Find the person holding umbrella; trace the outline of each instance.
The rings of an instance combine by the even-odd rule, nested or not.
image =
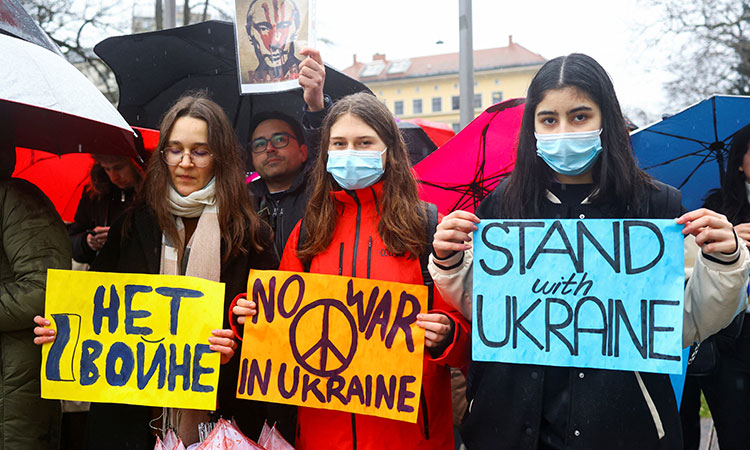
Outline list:
[[[332,106],[321,128],[321,150],[312,169],[310,199],[303,218],[295,227],[288,240],[282,257],[281,270],[339,275],[432,286],[426,271],[426,257],[430,250],[429,239],[438,220],[435,206],[419,201],[417,184],[408,159],[405,142],[393,117],[383,103],[370,93],[358,93],[342,98]],[[417,324],[425,329],[425,344],[422,400],[416,424],[365,415],[302,407],[298,408],[298,433],[295,447],[299,450],[324,448],[347,449],[372,449],[376,448],[454,450],[449,366],[462,367],[468,358],[467,322],[460,313],[446,304],[435,290],[430,310],[417,316]],[[233,310],[240,323],[258,312],[253,300],[239,299]]]
[[[50,200],[35,186],[25,180],[11,177],[16,163],[16,151],[12,134],[5,128],[6,120],[0,127],[0,384],[3,388],[0,392],[0,448],[9,449],[50,450],[59,446],[60,420],[60,402],[41,399],[40,384],[41,352],[30,342],[31,321],[34,315],[43,313],[47,269],[70,269],[71,253],[63,223]]]
[[[720,448],[726,450],[747,448],[750,437],[750,432],[746,425],[750,420],[750,323],[746,309],[737,316],[733,322],[693,350],[698,353],[692,355],[694,361],[709,361],[708,366],[701,364],[705,371],[695,374],[687,373],[680,411],[685,448],[698,450],[700,442],[700,391],[704,393],[716,430]],[[723,213],[734,226],[735,231],[746,245],[750,245],[750,158],[750,124],[741,129],[734,135],[729,152],[726,171],[721,188],[712,190],[705,200],[704,207]]]
[[[678,190],[658,182],[639,169],[633,157],[620,106],[609,75],[594,59],[580,53],[549,60],[537,73],[530,84],[518,142],[516,168],[479,207],[475,214],[457,210],[445,217],[436,230],[429,269],[442,295],[471,319],[472,279],[472,250],[470,235],[480,218],[677,218],[676,223],[685,225],[682,234],[692,234],[702,249],[685,290],[683,347],[706,338],[728,324],[746,299],[744,288],[750,267],[750,256],[725,217],[706,208],[684,213]],[[682,438],[676,400],[667,374],[500,363],[472,362],[469,372],[468,398],[470,406],[462,424],[462,436],[469,449],[531,449],[585,448],[682,449]]]
[[[249,269],[275,269],[278,265],[278,257],[272,243],[270,230],[258,217],[244,182],[242,152],[233,130],[222,108],[203,95],[187,95],[176,102],[165,115],[160,128],[160,139],[155,154],[149,161],[143,186],[130,210],[113,224],[106,243],[92,264],[92,269],[105,272],[145,273],[195,276],[226,283],[226,309],[234,296],[245,291]],[[87,423],[87,448],[150,449],[155,445],[150,432],[151,408],[141,406],[93,403]],[[265,419],[286,423],[282,413],[271,411],[269,405],[237,400],[234,395],[239,363],[232,357],[239,348],[225,322],[225,329],[214,330],[213,336],[207,337],[211,350],[221,353],[222,368],[220,372],[218,393],[219,413],[227,417],[235,417],[240,428],[250,435],[259,433]],[[197,442],[197,424],[210,419],[205,411],[180,410],[177,415],[167,411],[163,416],[164,425],[177,429],[186,444]],[[40,345],[55,340],[47,319],[37,315],[34,342]]]

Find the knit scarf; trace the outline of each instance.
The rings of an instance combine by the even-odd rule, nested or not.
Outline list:
[[[220,231],[215,196],[215,186],[213,178],[205,187],[186,196],[181,195],[171,186],[169,190],[168,201],[168,208],[174,216],[180,240],[184,242],[185,232],[182,218],[199,218],[197,226],[190,240],[187,244],[183,257],[188,257],[185,275],[198,277],[214,281],[219,281],[221,267],[220,246]],[[166,235],[162,235],[160,274],[180,275],[180,262],[178,256],[177,243],[170,243]]]
[[[213,178],[205,187],[186,196],[182,196],[170,185],[168,197],[168,208],[174,216],[181,242],[185,241],[185,230],[182,218],[199,218],[196,228],[183,254],[183,258],[188,258],[185,276],[192,276],[214,281],[219,281],[221,269],[220,242],[221,237],[215,195],[215,186]],[[170,428],[175,429],[186,445],[199,441],[198,428],[199,424],[210,420],[207,411],[176,408],[164,408],[163,421],[163,432]],[[174,246],[180,244],[170,242],[163,233],[161,251],[160,274],[177,275],[181,273],[178,258],[178,249]]]

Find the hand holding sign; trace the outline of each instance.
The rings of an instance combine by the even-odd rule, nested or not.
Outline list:
[[[737,249],[737,243],[732,226],[725,216],[705,208],[701,208],[684,214],[675,220],[677,224],[686,224],[682,232],[684,235],[691,234],[695,236],[696,242],[702,249],[703,253],[712,253],[719,252],[729,254],[734,253]]]
[[[443,344],[445,340],[450,338],[453,336],[454,328],[453,322],[443,313],[430,313],[426,314],[421,314],[417,315],[417,325],[425,330],[425,347],[432,348],[438,347]]]
[[[50,328],[51,322],[42,316],[36,315],[33,320],[38,326],[34,328],[34,333],[36,336],[34,339],[34,343],[38,345],[42,345],[46,343],[53,342],[55,338],[55,330]]]
[[[246,298],[241,298],[237,300],[236,306],[232,309],[232,313],[237,317],[237,321],[240,325],[244,325],[246,315],[251,317],[257,315],[257,308],[255,302]]]
[[[469,212],[457,210],[444,217],[442,221],[438,225],[434,236],[433,245],[436,256],[440,259],[445,259],[455,252],[468,250],[472,245],[468,243],[472,240],[470,233],[478,229],[476,225],[481,221],[477,216]]]
[[[308,57],[300,63],[300,75],[298,80],[300,85],[303,89],[303,97],[310,111],[314,112],[323,110],[325,106],[324,101],[324,94],[323,90],[325,81],[325,68],[319,51],[311,48],[303,48],[300,52],[300,54]]]

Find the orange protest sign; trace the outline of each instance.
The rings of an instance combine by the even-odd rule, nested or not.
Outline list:
[[[427,308],[427,288],[423,286],[339,276],[278,271],[251,271],[248,282],[248,297],[256,302],[259,312],[253,319],[246,321],[236,397],[360,413],[416,423],[421,389],[424,343],[424,330],[416,326],[416,316]]]

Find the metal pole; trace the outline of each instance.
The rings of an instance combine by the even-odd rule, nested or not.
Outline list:
[[[176,27],[176,0],[165,0],[164,5],[164,28],[167,29]]]
[[[460,106],[460,128],[462,129],[474,119],[474,79],[473,56],[472,27],[472,0],[459,0],[459,70]]]

